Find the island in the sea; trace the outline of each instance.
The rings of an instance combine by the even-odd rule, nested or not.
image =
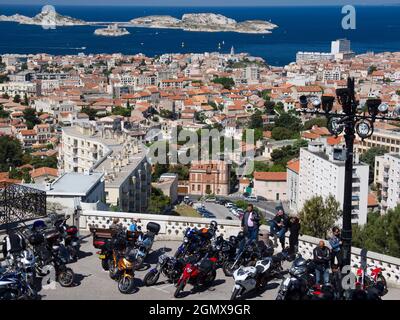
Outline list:
[[[118,27],[118,24],[113,24],[111,25],[110,25],[105,28],[96,29],[94,32],[95,35],[113,37],[117,37],[127,35],[131,34],[130,33],[126,28],[122,28]]]
[[[227,32],[250,33],[260,33],[265,34],[269,33],[278,26],[268,21],[260,20],[249,20],[238,22],[235,20],[224,16],[220,14],[208,13],[197,13],[195,14],[184,14],[181,19],[166,15],[155,15],[137,18],[130,21],[129,25],[140,27],[158,28],[181,29],[187,31],[216,32]]]
[[[51,6],[46,6],[40,13],[33,17],[29,17],[19,14],[15,14],[10,16],[0,15],[0,22],[15,22],[21,24],[31,25],[52,26],[76,26],[87,25],[91,24],[86,21],[58,14]]]

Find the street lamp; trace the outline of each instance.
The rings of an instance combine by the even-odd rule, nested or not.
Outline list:
[[[356,134],[363,140],[371,136],[374,131],[374,124],[376,120],[387,120],[400,121],[400,106],[396,107],[391,116],[388,116],[388,112],[389,106],[378,99],[368,99],[364,108],[360,108],[359,102],[355,97],[354,78],[348,78],[347,83],[347,88],[341,88],[336,90],[336,97],[342,108],[341,112],[336,111],[332,112],[335,97],[331,96],[322,96],[320,100],[314,96],[301,96],[299,99],[301,113],[319,115],[325,116],[328,121],[328,129],[332,135],[338,136],[344,132],[346,147],[345,176],[344,189],[343,214],[342,239],[342,249],[343,265],[351,265],[352,225],[352,194],[353,172],[353,147]]]

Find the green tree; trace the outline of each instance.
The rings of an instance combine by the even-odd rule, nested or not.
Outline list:
[[[375,157],[383,155],[387,153],[388,151],[383,147],[371,147],[370,149],[365,152],[360,156],[360,160],[365,163],[369,165],[369,183],[373,183],[372,182],[374,178],[375,166]]]
[[[0,171],[8,171],[10,166],[14,167],[22,165],[22,159],[23,153],[21,145],[19,141],[15,138],[7,136],[0,136]]]
[[[89,120],[95,120],[95,119],[97,115],[97,110],[94,109],[89,107],[83,107],[81,110],[81,112],[87,114],[89,116]]]
[[[353,229],[353,236],[352,241],[354,246],[383,254],[400,258],[400,206],[397,206],[394,210],[389,210],[386,214],[382,215],[378,212],[368,214],[368,222],[363,226],[355,226]]]
[[[114,115],[119,115],[125,117],[130,117],[131,113],[131,112],[128,108],[124,108],[120,106],[115,106],[114,108],[113,106],[112,113]]]
[[[3,106],[0,105],[0,118],[8,118],[10,114],[9,112],[4,110]]]
[[[23,117],[25,120],[28,129],[32,129],[35,125],[40,123],[40,119],[37,117],[36,110],[32,108],[25,108],[27,109],[23,110]]]
[[[259,128],[263,128],[263,122],[262,115],[261,111],[258,110],[252,114],[250,118],[249,128],[254,129]]]
[[[287,128],[283,127],[275,127],[272,129],[271,136],[274,140],[285,140],[293,138],[294,132]]]
[[[217,83],[223,85],[223,88],[229,90],[231,90],[233,86],[234,88],[235,83],[233,79],[228,77],[217,77],[212,80],[212,82]]]
[[[321,196],[317,196],[310,199],[306,201],[302,209],[299,214],[300,219],[302,224],[302,232],[303,234],[319,238],[326,238],[329,230],[334,226],[336,222],[342,215],[340,208],[340,203],[331,195],[324,200]]]
[[[150,199],[148,209],[148,213],[155,214],[163,214],[168,207],[170,207],[171,203],[170,198],[164,195],[162,191],[160,189],[152,187]]]
[[[320,117],[316,117],[309,120],[304,123],[304,130],[308,130],[312,129],[312,127],[316,125],[319,127],[327,127],[327,119],[325,118]]]
[[[16,94],[13,99],[13,102],[16,103],[20,103],[21,101],[21,96],[18,94]]]
[[[294,132],[299,133],[303,128],[302,123],[300,118],[293,114],[287,113],[282,113],[280,116],[276,117],[275,122],[275,127],[283,127],[288,129]]]

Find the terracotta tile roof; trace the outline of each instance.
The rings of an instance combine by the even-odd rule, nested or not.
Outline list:
[[[58,170],[53,168],[47,167],[40,167],[42,168],[32,169],[34,170],[30,171],[30,174],[32,178],[36,178],[42,176],[50,175],[56,177],[58,176]]]
[[[368,196],[368,207],[376,207],[378,206],[378,202],[376,194],[372,193],[369,193]]]
[[[340,143],[341,143],[342,139],[342,137],[340,136],[336,137],[332,136],[327,138],[327,143],[330,145],[336,145]]]
[[[287,163],[287,168],[297,173],[299,173],[300,167],[300,160],[298,159],[294,159],[296,160],[292,160]]]
[[[287,179],[287,172],[257,172],[255,171],[253,175],[255,180],[266,181],[286,181]]]

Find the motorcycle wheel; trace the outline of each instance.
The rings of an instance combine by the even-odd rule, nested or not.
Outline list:
[[[112,263],[110,264],[109,265],[109,275],[111,279],[116,280],[118,279],[118,267],[116,266]]]
[[[234,268],[234,261],[228,261],[224,263],[223,267],[223,271],[225,275],[230,277],[231,276],[233,275],[234,271],[238,268],[239,264],[237,263]]]
[[[213,283],[216,278],[216,271],[214,270],[212,270],[211,274],[207,276],[205,283],[208,287],[209,286]]]
[[[237,288],[236,287],[232,293],[230,300],[232,301],[237,300],[239,300],[241,295],[240,294],[242,290]]]
[[[275,300],[281,301],[285,300],[285,296],[281,293],[278,293],[278,294]]]
[[[143,280],[145,286],[152,286],[156,284],[159,278],[159,273],[154,273],[156,272],[149,271],[145,276]]]
[[[71,287],[74,281],[74,273],[71,268],[66,268],[66,269],[60,272],[57,278],[58,281],[62,287]]]
[[[110,263],[108,259],[103,259],[102,258],[101,263],[103,270],[108,271],[109,269],[109,267]]]
[[[385,277],[381,274],[379,276],[378,274],[377,281],[377,282],[381,282],[383,284],[384,288],[383,295],[386,295],[388,293],[387,284]]]
[[[132,292],[134,288],[134,277],[124,276],[118,281],[118,287],[119,291],[123,294],[128,294]]]
[[[177,287],[174,293],[174,297],[176,298],[180,298],[181,296],[181,290],[182,292],[185,286],[185,282],[183,280]]]

